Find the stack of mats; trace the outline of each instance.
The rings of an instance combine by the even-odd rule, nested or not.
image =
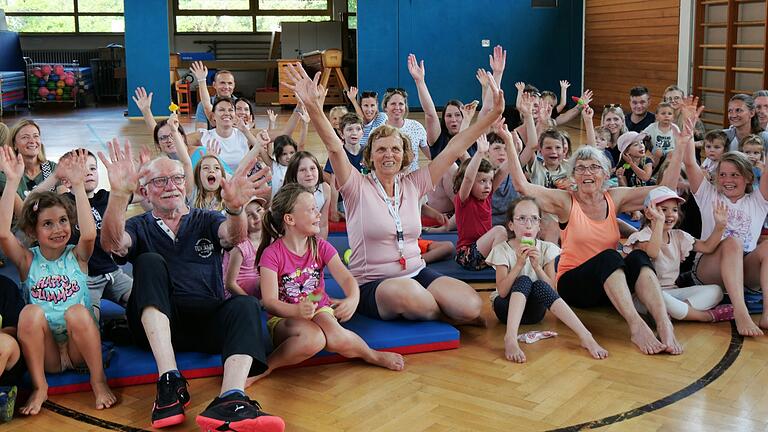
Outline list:
[[[16,71],[0,71],[0,113],[7,109],[19,104],[23,104],[26,99],[26,93],[25,76],[24,72]]]

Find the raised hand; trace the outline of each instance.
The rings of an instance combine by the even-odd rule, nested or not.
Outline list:
[[[148,95],[144,87],[137,87],[134,96],[132,96],[133,101],[135,102],[140,111],[144,111],[150,109],[152,101],[153,94],[151,91]]]
[[[492,118],[499,116],[503,113],[505,106],[504,92],[498,86],[496,82],[493,78],[492,74],[486,71],[487,76],[488,80],[488,90],[491,94],[493,98],[493,103],[491,112]]]
[[[249,177],[248,174],[256,164],[256,159],[252,159],[248,164],[240,164],[232,177],[228,179],[222,179],[222,187],[221,196],[225,206],[234,211],[242,208],[256,196],[262,196],[271,194],[271,187],[268,183],[271,178],[269,167],[264,166]]]
[[[515,88],[516,86],[517,91],[521,93],[524,92],[525,87],[525,83],[520,81],[519,81],[515,83]]]
[[[647,206],[646,210],[648,214],[654,222],[655,221],[663,223],[665,219],[665,216],[661,210],[659,210],[655,203],[652,202]]]
[[[0,146],[0,170],[6,175],[6,181],[11,182],[19,183],[24,175],[25,166],[21,155],[15,153],[11,146],[8,145],[4,146]]]
[[[357,98],[358,94],[358,90],[356,87],[352,86],[351,88],[350,86],[346,93],[348,98],[351,100],[355,100]]]
[[[173,132],[178,132],[179,128],[179,121],[178,116],[175,111],[169,117],[167,121],[168,126],[170,127]]]
[[[583,101],[584,105],[589,105],[589,104],[593,99],[593,93],[590,89],[586,89],[583,94],[582,94],[580,99]]]
[[[297,98],[305,105],[312,104],[319,107],[322,111],[323,104],[319,101],[324,100],[324,91],[326,90],[319,85],[320,71],[315,74],[314,78],[310,78],[300,63],[295,65],[290,63],[286,65],[285,72],[291,82],[283,81],[282,84],[294,92]]]
[[[138,171],[133,160],[131,146],[126,138],[123,149],[121,149],[117,138],[114,138],[107,143],[109,151],[109,157],[105,156],[102,152],[98,152],[99,158],[105,166],[110,184],[111,193],[122,193],[128,195],[132,194],[137,188],[139,180],[145,173],[146,167]]]
[[[552,109],[553,109],[552,105],[546,100],[542,100],[540,103],[539,114],[539,120],[543,120],[551,118]]]
[[[489,64],[494,75],[503,73],[505,66],[506,62],[506,58],[507,52],[500,45],[496,45],[493,50],[493,53],[489,57]]]
[[[728,208],[724,201],[718,199],[717,202],[713,209],[713,213],[716,226],[724,227],[727,226],[728,216]]]
[[[584,107],[582,110],[581,114],[583,119],[587,120],[592,121],[592,120],[594,116],[594,110],[588,105],[584,105]]]
[[[212,138],[205,144],[206,154],[211,154],[217,156],[221,155],[222,148],[220,142],[217,140]]]
[[[196,61],[191,64],[190,71],[195,77],[197,81],[206,82],[208,74],[208,69],[202,61]]]
[[[488,84],[488,80],[486,72],[482,69],[477,69],[476,76],[476,77],[482,88],[485,88]]]
[[[270,124],[274,124],[275,123],[277,119],[277,115],[272,109],[268,109],[267,112]]]
[[[412,77],[416,83],[423,82],[425,79],[425,72],[424,61],[422,60],[419,62],[414,54],[409,54],[407,60],[407,64],[409,72]]]
[[[533,106],[534,102],[534,97],[530,93],[523,92],[521,95],[519,107],[518,109],[521,115],[529,116],[532,115]]]
[[[85,179],[86,173],[87,152],[83,149],[78,149],[61,158],[60,162],[57,166],[54,175],[59,181],[68,183],[68,188],[73,188],[82,185]]]
[[[307,124],[310,122],[310,118],[305,106],[304,105],[301,101],[299,101],[297,109],[297,113],[305,124]]]
[[[559,81],[561,89],[566,89],[570,87],[571,85],[568,80],[561,80]]]
[[[693,119],[694,121],[698,120],[705,107],[706,106],[698,106],[699,98],[695,96],[690,95],[685,97],[681,103],[680,108],[684,119]]]
[[[470,122],[474,117],[479,103],[476,99],[471,102],[463,105],[461,109],[462,115],[464,119],[468,119]]]
[[[485,134],[481,134],[478,138],[476,142],[477,147],[477,151],[481,156],[489,151],[489,143],[487,139]]]

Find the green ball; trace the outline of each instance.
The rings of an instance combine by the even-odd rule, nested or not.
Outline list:
[[[352,254],[352,250],[350,249],[348,249],[344,252],[343,257],[343,262],[347,265],[349,265],[350,259]]]
[[[52,81],[48,81],[46,85],[46,86],[49,90],[53,90],[56,89],[56,82]]]

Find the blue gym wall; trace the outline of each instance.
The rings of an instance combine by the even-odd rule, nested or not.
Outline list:
[[[124,5],[125,27],[125,42],[128,94],[132,95],[135,88],[141,86],[145,87],[147,92],[153,92],[152,111],[156,116],[168,115],[168,106],[171,100],[169,75],[170,65],[168,6],[168,0],[125,0]],[[129,117],[142,116],[135,103],[129,102],[128,107]]]
[[[381,96],[387,87],[402,87],[408,91],[410,106],[419,106],[415,87],[407,69],[406,60],[408,53],[414,53],[419,60],[424,59],[427,73],[427,83],[435,104],[439,107],[452,98],[466,102],[480,98],[480,88],[474,72],[481,67],[489,70],[488,56],[495,45],[500,44],[507,50],[507,61],[502,85],[510,105],[516,94],[514,82],[520,80],[534,84],[541,90],[553,90],[559,95],[559,79],[568,79],[572,84],[569,94],[576,94],[581,87],[583,12],[582,0],[562,0],[557,8],[532,8],[528,0],[366,0],[358,2],[358,87],[362,90],[376,90]],[[481,47],[481,39],[490,39],[491,47]]]

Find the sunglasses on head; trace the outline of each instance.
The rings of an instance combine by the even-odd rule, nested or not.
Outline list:
[[[361,93],[361,99],[366,98],[372,98],[376,99],[378,95],[377,92],[373,91],[365,91]]]
[[[386,90],[387,94],[399,94],[407,98],[407,92],[402,88],[389,88]]]
[[[618,104],[606,104],[604,105],[604,109],[617,108],[621,108],[621,104],[620,103]]]

